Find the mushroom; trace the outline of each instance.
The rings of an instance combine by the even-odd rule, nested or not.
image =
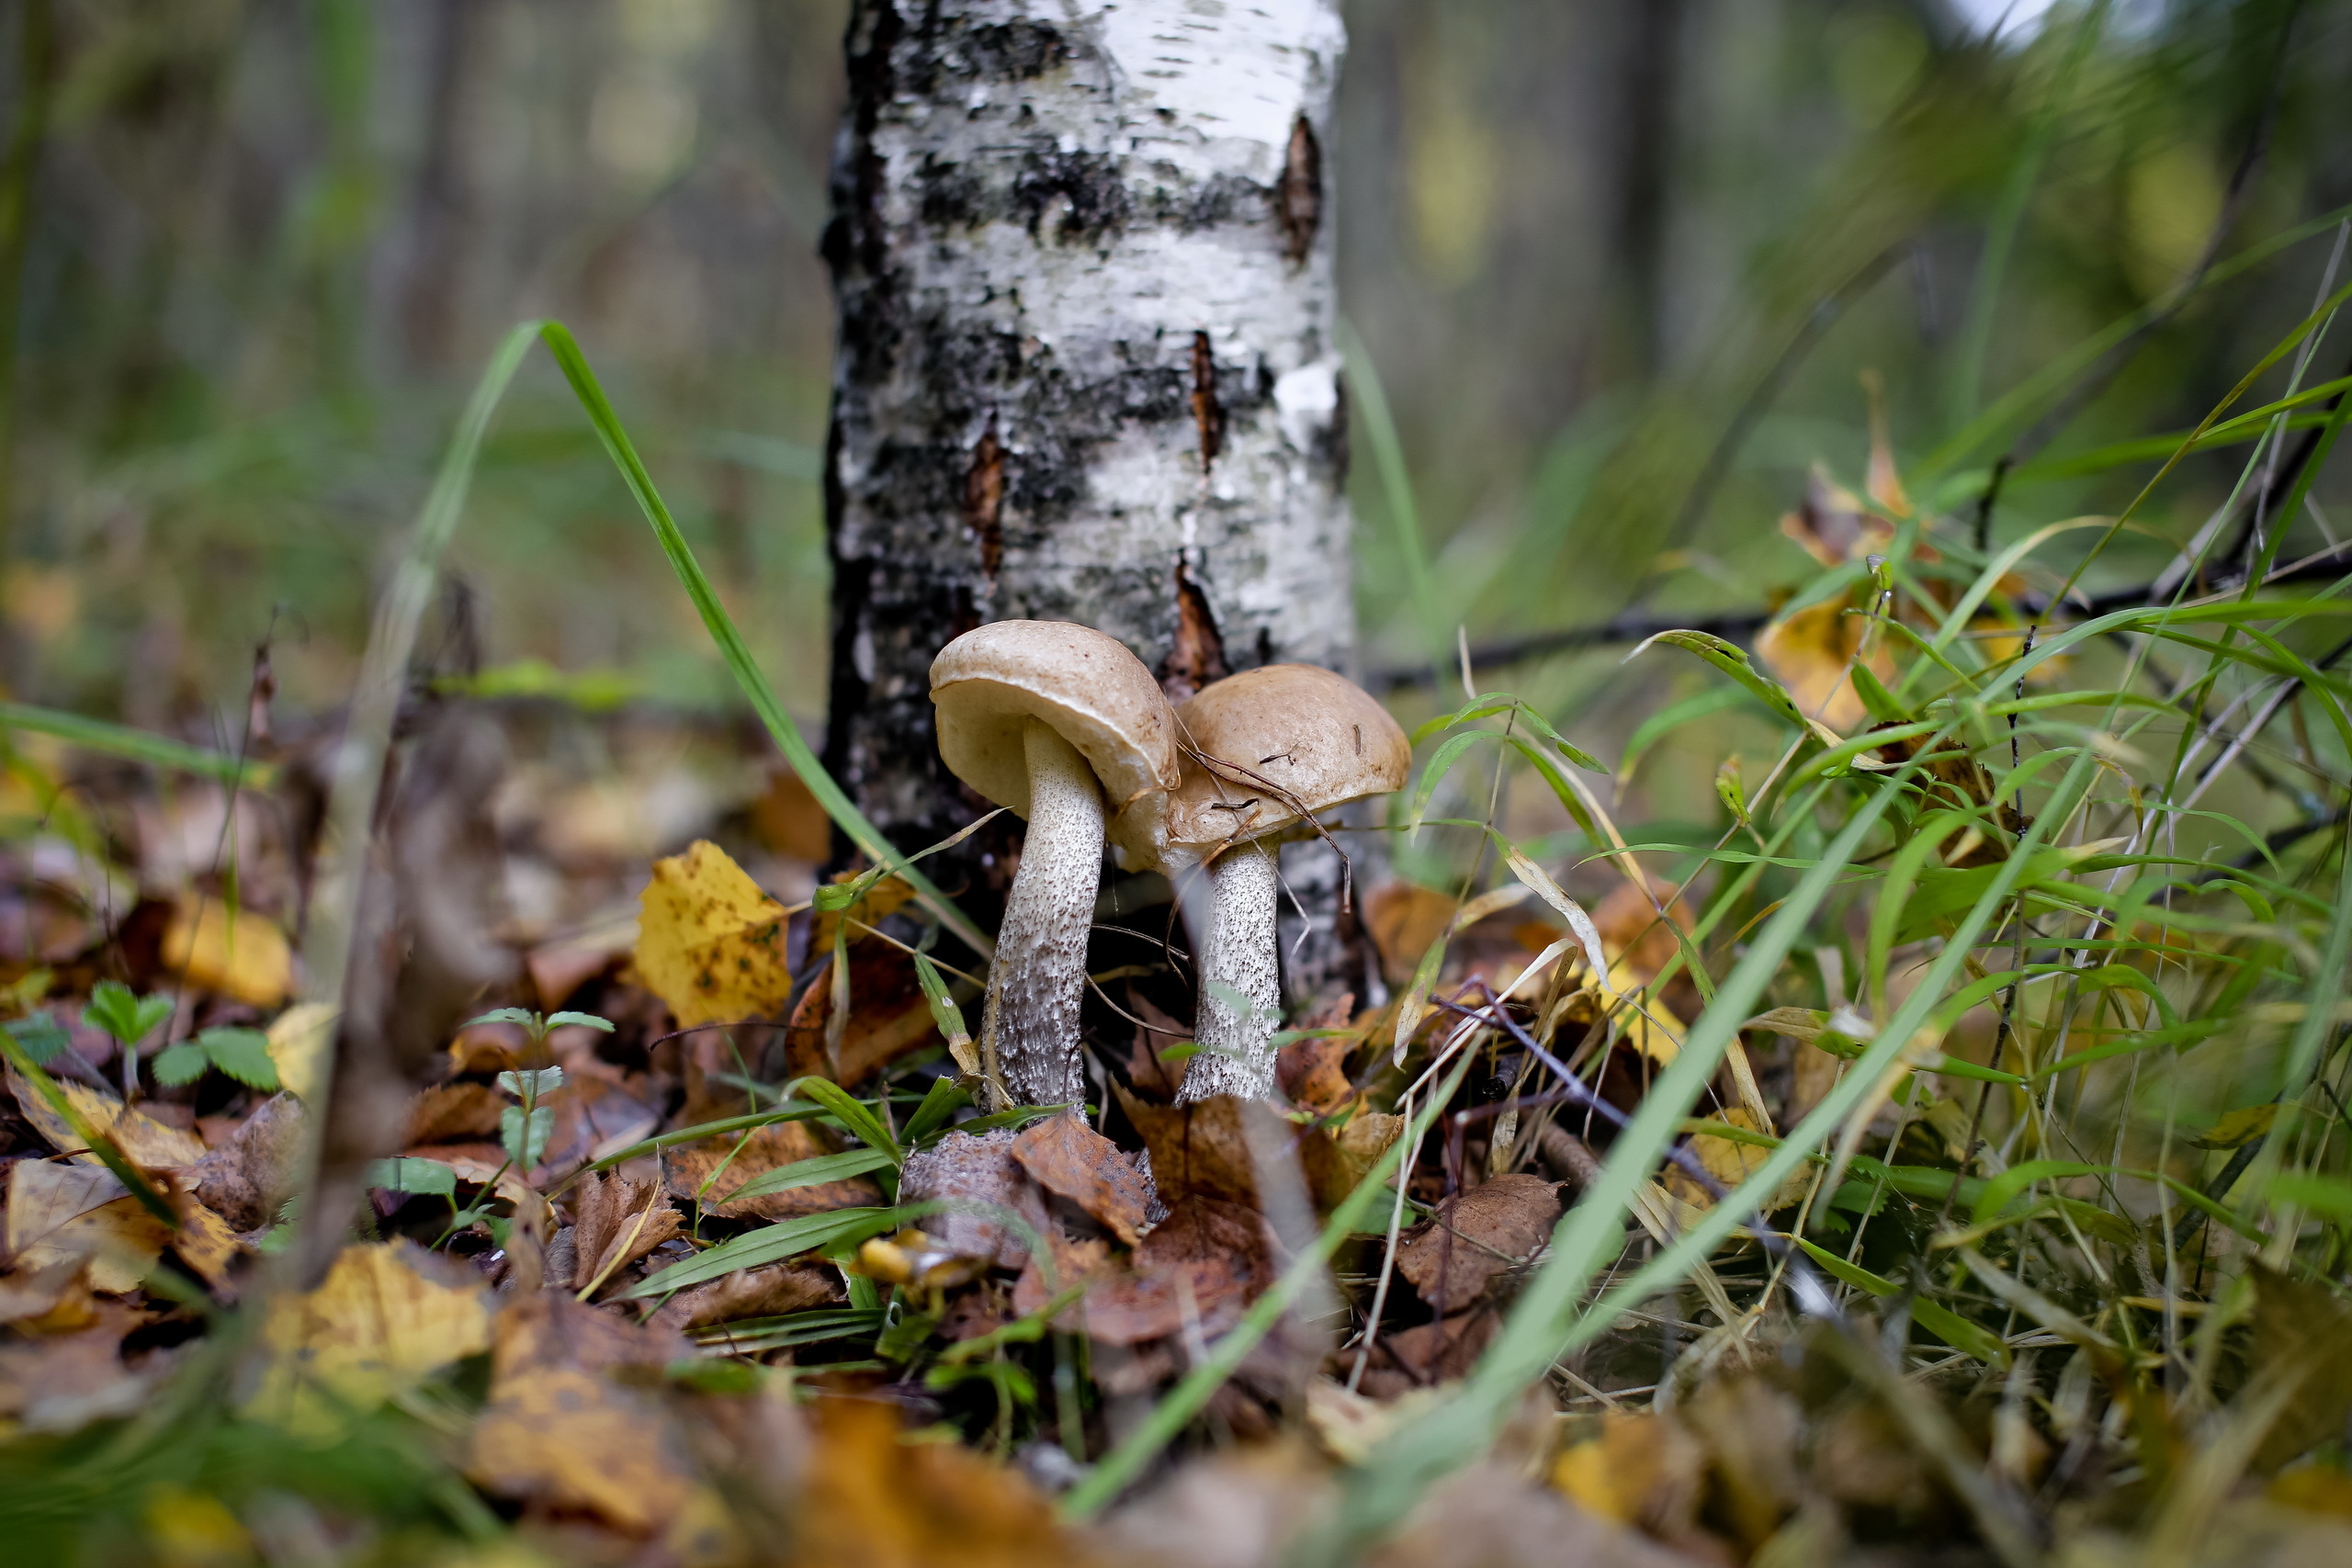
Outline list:
[[[1078,1027],[1089,933],[1099,886],[1108,818],[1133,818],[1131,831],[1148,832],[1181,773],[1170,707],[1151,672],[1119,641],[1101,632],[1068,623],[1012,620],[985,625],[955,639],[935,658],[930,672],[940,751],[949,769],[982,795],[1028,819],[1028,833],[1001,924],[986,991],[981,1039],[984,1071],[1020,1104],[1069,1103],[1083,1098]]]
[[[1137,814],[1114,825],[1113,834],[1129,865],[1175,874],[1204,863],[1211,891],[1210,924],[1201,942],[1194,1055],[1177,1098],[1182,1104],[1226,1094],[1261,1099],[1274,1086],[1273,1023],[1278,1017],[1277,858],[1279,842],[1314,831],[1311,818],[1332,807],[1401,788],[1410,769],[1410,743],[1376,700],[1344,678],[1318,667],[1291,664],[1264,666],[1210,684],[1174,709],[1175,728],[1185,750],[1181,784],[1157,815]]]

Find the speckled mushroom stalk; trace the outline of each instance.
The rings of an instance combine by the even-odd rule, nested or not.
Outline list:
[[[1190,1103],[1221,1095],[1257,1099],[1272,1091],[1275,1075],[1272,1040],[1281,1013],[1276,925],[1279,880],[1275,845],[1253,841],[1233,847],[1210,864],[1205,873],[1211,894],[1210,920],[1203,944],[1195,1021],[1196,1052],[1180,1089],[1178,1102]]]
[[[1180,778],[1170,708],[1150,671],[1122,643],[1100,632],[1067,623],[1005,621],[983,626],[952,641],[934,660],[931,673],[940,751],[952,772],[983,795],[1027,818],[1028,832],[1002,918],[987,984],[980,1043],[993,1098],[1028,1104],[1064,1104],[1085,1098],[1079,1031],[1087,949],[1109,820],[1157,821],[1162,801]]]
[[[1103,799],[1093,772],[1075,747],[1049,726],[1032,717],[1023,727],[1030,805],[1028,835],[997,935],[997,955],[989,972],[981,1036],[984,1052],[991,1047],[1006,1085],[1022,1103],[1056,1104],[1082,1100],[1084,1085],[1077,1049],[1088,939],[1100,882],[1105,831]]]

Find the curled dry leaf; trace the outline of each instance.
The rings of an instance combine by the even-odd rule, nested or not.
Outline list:
[[[1132,1156],[1092,1129],[1074,1111],[1050,1118],[1018,1134],[1012,1145],[1014,1157],[1041,1188],[1072,1202],[1128,1246],[1136,1245],[1149,1227],[1158,1199],[1151,1179]]]
[[[1560,1211],[1556,1184],[1528,1174],[1506,1174],[1475,1188],[1439,1208],[1439,1219],[1418,1226],[1398,1244],[1397,1269],[1432,1306],[1439,1306],[1442,1288],[1443,1311],[1457,1312],[1480,1297],[1497,1274],[1526,1261],[1549,1239]]]
[[[1327,1213],[1351,1193],[1372,1167],[1401,1135],[1406,1122],[1402,1115],[1364,1111],[1352,1116],[1343,1126],[1308,1129],[1299,1140],[1298,1152],[1301,1169],[1318,1211]]]
[[[999,1267],[1019,1268],[1029,1253],[1029,1241],[1003,1216],[1016,1214],[1036,1234],[1044,1234],[1048,1223],[1042,1199],[1015,1154],[1016,1134],[1007,1128],[978,1134],[950,1133],[930,1148],[909,1155],[901,1172],[899,1200],[902,1205],[931,1201],[963,1205],[923,1216],[918,1223],[939,1249],[956,1258],[989,1260]]]
[[[136,1109],[126,1110],[121,1102],[82,1083],[62,1079],[58,1084],[78,1113],[94,1128],[107,1135],[132,1163],[146,1170],[175,1169],[198,1163],[207,1151],[195,1134],[169,1127]],[[10,1066],[6,1078],[24,1118],[56,1149],[85,1164],[98,1165],[97,1156],[85,1150],[71,1123]]]
[[[315,1291],[275,1299],[260,1334],[270,1360],[247,1406],[248,1414],[304,1436],[329,1437],[340,1432],[350,1415],[368,1412],[458,1360],[490,1348],[491,1311],[479,1278],[406,1242],[345,1247]]]
[[[664,1001],[681,1026],[749,1019],[775,1012],[788,998],[793,983],[786,962],[786,911],[716,844],[698,840],[682,855],[656,860],[643,897],[634,961],[639,980]]]
[[[1140,1243],[1126,1269],[1103,1272],[1089,1288],[1077,1309],[1089,1337],[1109,1344],[1133,1345],[1186,1332],[1212,1337],[1230,1327],[1250,1302],[1272,1281],[1273,1265],[1262,1222],[1253,1211],[1209,1199],[1194,1199],[1180,1204]]]
[[[183,976],[191,987],[230,997],[256,1008],[273,1009],[282,1005],[294,989],[293,956],[285,934],[274,922],[248,909],[231,909],[216,898],[183,898],[173,915],[163,942],[162,959],[165,968]]]
[[[692,1351],[674,1333],[643,1327],[552,1292],[516,1301],[499,1316],[489,1402],[474,1429],[467,1472],[478,1484],[502,1496],[594,1513],[619,1530],[650,1535],[676,1518],[693,1496],[696,1483],[684,1442],[657,1393],[621,1381],[615,1372],[652,1373]]]
[[[575,1190],[574,1256],[573,1284],[583,1289],[594,1281],[607,1281],[622,1269],[681,1233],[680,1215],[656,1183],[630,1181],[617,1175],[590,1175]]]
[[[1276,1060],[1277,1079],[1283,1092],[1293,1104],[1322,1117],[1335,1114],[1353,1099],[1355,1090],[1344,1069],[1345,1059],[1358,1042],[1352,1038],[1333,1036],[1300,1040],[1281,1048]]]
[[[196,1196],[237,1231],[253,1232],[272,1223],[288,1194],[288,1175],[300,1145],[304,1113],[300,1100],[283,1092],[266,1100],[250,1113],[227,1141],[205,1154],[187,1172]]]
[[[879,1203],[882,1191],[871,1179],[860,1177],[733,1200],[729,1196],[760,1175],[831,1152],[804,1122],[778,1122],[739,1134],[724,1134],[662,1151],[664,1179],[673,1196],[698,1202],[703,1213],[718,1218],[778,1220],[842,1208]]]
[[[24,1158],[10,1165],[6,1228],[9,1258],[19,1270],[42,1271],[68,1262],[85,1262],[90,1287],[106,1294],[133,1292],[172,1239],[172,1231],[145,1208],[103,1167]]]
[[[1144,1139],[1150,1160],[1150,1172],[1162,1201],[1171,1206],[1188,1198],[1204,1198],[1257,1207],[1256,1174],[1244,1131],[1241,1102],[1230,1097],[1218,1097],[1184,1106],[1153,1106],[1136,1099],[1113,1084],[1124,1111]]]

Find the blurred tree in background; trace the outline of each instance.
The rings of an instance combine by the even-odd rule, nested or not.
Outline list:
[[[572,322],[789,700],[812,717],[824,694],[825,597],[817,456],[826,420],[831,308],[816,248],[842,85],[837,0],[17,0],[7,19],[0,276],[17,299],[4,356],[9,692],[200,735],[228,732],[253,645],[270,637],[280,685],[296,708],[326,710],[346,694],[372,594],[476,367],[508,322],[544,312]],[[1772,525],[1816,460],[1857,481],[1864,446],[1862,371],[1883,370],[1891,437],[1905,461],[1938,446],[2054,353],[2226,258],[2352,199],[2346,7],[2263,0],[2007,6],[1988,0],[1357,0],[1334,159],[1343,307],[1378,373],[1351,372],[1366,664],[1411,677],[1453,647],[1604,622],[1643,595],[1679,614],[1755,607],[1800,564]],[[652,581],[641,525],[548,369],[499,421],[428,652],[444,673],[481,669],[522,690],[596,675],[595,692],[703,709],[726,697],[684,602]],[[2062,427],[1991,429],[1949,460],[1951,509],[2020,440],[2053,449],[2191,423],[2270,338],[2307,309],[2331,243],[2324,231],[2159,317]],[[2133,472],[2006,491],[1989,518],[1995,538],[2129,497]],[[1616,656],[1570,649],[1517,677],[1539,701],[1572,706]],[[2178,538],[2202,519],[2194,484],[2151,526]],[[2100,569],[2145,574],[2165,552],[2153,543]],[[1424,577],[1400,542],[1409,518],[1433,558]],[[1610,708],[1638,713],[1639,682],[1618,683]]]

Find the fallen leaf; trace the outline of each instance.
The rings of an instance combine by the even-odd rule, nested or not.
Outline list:
[[[1630,880],[1619,883],[1594,907],[1592,917],[1616,984],[1619,976],[1645,986],[1680,951],[1675,927],[1686,934],[1695,928],[1695,915],[1675,883],[1653,881],[1648,890]]]
[[[246,1407],[249,1414],[304,1437],[330,1437],[341,1430],[349,1415],[367,1412],[491,1344],[491,1312],[478,1278],[404,1241],[348,1247],[337,1256],[316,1291],[277,1298],[260,1332],[270,1359]]]
[[[1087,1125],[1079,1113],[1069,1111],[1023,1130],[1013,1141],[1012,1154],[1034,1180],[1046,1190],[1067,1199],[1127,1245],[1134,1246],[1148,1228],[1158,1198],[1149,1176],[1137,1167],[1135,1157]]]
[[[500,1134],[502,1114],[510,1102],[489,1085],[473,1082],[457,1082],[427,1087],[411,1102],[407,1125],[401,1140],[403,1146],[496,1137]]]
[[[1132,1345],[1185,1332],[1211,1338],[1231,1327],[1249,1303],[1272,1281],[1272,1264],[1262,1222],[1253,1211],[1213,1200],[1196,1199],[1182,1203],[1137,1246],[1129,1270],[1109,1272],[1091,1284],[1074,1311],[1090,1337],[1107,1344]]]
[[[899,1204],[903,1206],[937,1201],[958,1206],[922,1216],[918,1223],[941,1250],[956,1258],[987,1260],[1005,1269],[1019,1268],[1029,1254],[1030,1242],[1006,1216],[1016,1216],[1035,1234],[1043,1235],[1048,1222],[1040,1194],[1015,1156],[1016,1134],[1007,1128],[978,1134],[950,1133],[931,1147],[909,1155],[900,1172]]]
[[[1127,1008],[1137,1021],[1126,1068],[1131,1085],[1155,1103],[1171,1103],[1186,1072],[1185,1059],[1165,1060],[1159,1053],[1181,1044],[1192,1044],[1189,1030],[1131,986],[1127,990]]]
[[[594,1513],[621,1530],[646,1536],[661,1529],[684,1509],[696,1486],[684,1440],[656,1394],[609,1375],[619,1369],[655,1371],[693,1351],[673,1333],[636,1326],[623,1319],[550,1292],[514,1302],[499,1316],[489,1401],[474,1428],[466,1473],[496,1495]]]
[[[1726,1190],[1737,1188],[1771,1156],[1770,1148],[1698,1132],[1689,1140],[1688,1149],[1711,1178]],[[1669,1163],[1665,1169],[1663,1186],[1676,1199],[1701,1213],[1713,1207],[1716,1198],[1679,1163]],[[1763,1206],[1763,1213],[1771,1213],[1801,1201],[1812,1179],[1808,1172],[1798,1170],[1786,1179]],[[1753,1116],[1743,1107],[1735,1106],[1704,1119],[1745,1131],[1757,1131]]]
[[[1552,1463],[1550,1477],[1553,1486],[1589,1513],[1667,1536],[1689,1531],[1704,1477],[1706,1453],[1671,1416],[1645,1412],[1611,1411],[1602,1416],[1600,1434],[1564,1449]]]
[[[737,1272],[675,1294],[650,1320],[661,1327],[681,1331],[750,1318],[772,1316],[838,1303],[844,1298],[840,1275],[829,1267],[801,1263],[782,1263]]]
[[[1150,1174],[1163,1202],[1171,1206],[1187,1198],[1198,1197],[1257,1207],[1255,1168],[1244,1135],[1241,1102],[1223,1096],[1184,1106],[1155,1107],[1136,1099],[1113,1083],[1123,1110],[1144,1140],[1150,1157]]]
[[[1318,1212],[1328,1213],[1354,1190],[1374,1164],[1402,1134],[1406,1118],[1396,1114],[1362,1111],[1351,1118],[1342,1127],[1311,1129],[1301,1137],[1298,1146],[1300,1167]]]
[[[1364,1558],[1363,1568],[1551,1568],[1563,1563],[1583,1568],[1699,1568],[1724,1561],[1711,1541],[1694,1540],[1692,1553],[1676,1551],[1578,1506],[1577,1499],[1542,1491],[1514,1466],[1490,1458],[1465,1467],[1434,1485],[1389,1540]]]
[[[571,1286],[584,1290],[593,1282],[607,1281],[620,1269],[681,1233],[681,1216],[654,1182],[632,1182],[616,1174],[589,1174],[575,1190],[573,1240],[576,1260]]]
[[[1842,734],[1867,718],[1867,710],[1851,680],[1848,667],[1860,649],[1870,623],[1864,615],[1848,614],[1848,602],[1841,598],[1813,604],[1786,615],[1763,629],[1755,642],[1757,658],[1787,691],[1801,713]],[[1883,639],[1863,663],[1882,682],[1893,680],[1893,660]]]
[[[830,1396],[813,1405],[819,1437],[809,1474],[792,1513],[795,1568],[1051,1568],[1080,1560],[1046,1502],[1018,1471],[990,1462],[956,1443],[901,1442],[899,1407],[891,1401]]]
[[[161,959],[167,969],[183,975],[189,986],[224,995],[257,1008],[271,1009],[282,1005],[293,990],[293,955],[284,932],[273,922],[247,908],[232,909],[216,898],[184,898],[175,910],[164,938]]]
[[[2212,1129],[2192,1140],[2196,1146],[2207,1149],[2234,1149],[2266,1134],[2275,1120],[2278,1107],[2276,1100],[2230,1111],[2222,1115]]]
[[[770,769],[766,788],[749,808],[751,830],[763,847],[776,853],[816,864],[831,859],[832,825],[830,818],[807,784],[791,770],[780,766]]]
[[[306,1104],[315,1103],[329,1066],[338,1010],[332,1003],[302,1001],[282,1012],[267,1030],[268,1051],[283,1088]]]
[[[288,1195],[291,1168],[302,1137],[303,1104],[289,1093],[280,1093],[264,1101],[244,1119],[229,1140],[209,1151],[186,1172],[195,1195],[237,1231],[254,1231],[272,1223]]]
[[[225,1291],[232,1267],[245,1247],[226,1221],[191,1192],[175,1190],[169,1195],[179,1224],[171,1237],[171,1249],[217,1293]]]
[[[1435,1390],[1415,1390],[1391,1401],[1381,1401],[1353,1391],[1329,1378],[1317,1378],[1308,1386],[1306,1398],[1306,1416],[1308,1428],[1330,1457],[1344,1464],[1359,1465],[1386,1438],[1419,1420],[1440,1402]]]
[[[1459,904],[1454,896],[1399,879],[1371,891],[1363,897],[1364,922],[1381,959],[1385,976],[1393,988],[1410,985],[1416,969],[1432,942],[1450,929]]]
[[[1439,1206],[1439,1218],[1417,1227],[1398,1244],[1396,1269],[1432,1306],[1451,1314],[1478,1299],[1497,1274],[1523,1262],[1549,1240],[1560,1211],[1556,1184],[1523,1173],[1500,1175]]]
[[[1364,1392],[1384,1399],[1397,1398],[1415,1389],[1454,1381],[1467,1375],[1499,1327],[1502,1314],[1490,1306],[1482,1304],[1443,1319],[1382,1335],[1370,1354],[1360,1386]]]
[[[1825,468],[1817,462],[1810,469],[1805,491],[1797,509],[1781,516],[1779,529],[1825,567],[1837,567],[1882,548],[1894,536],[1890,525],[1870,512],[1862,501],[1830,479]]]
[[[1805,1488],[1798,1457],[1802,1450],[1804,1412],[1790,1393],[1756,1376],[1730,1376],[1707,1380],[1679,1408],[1685,1426],[1707,1450],[1712,1461],[1713,1513],[1720,1515],[1749,1553],[1760,1548],[1804,1502]]]
[[[667,1005],[681,1027],[763,1017],[782,1007],[793,988],[784,949],[786,911],[716,844],[698,840],[682,855],[656,860],[643,896],[634,961],[639,978]]]
[[[1280,1049],[1276,1058],[1277,1080],[1292,1104],[1323,1117],[1334,1114],[1352,1100],[1356,1091],[1344,1068],[1345,1060],[1358,1041],[1350,1037],[1320,1037],[1297,1041]]]
[[[76,1331],[96,1322],[97,1304],[85,1280],[86,1259],[63,1258],[42,1268],[18,1268],[0,1280],[0,1321],[22,1332],[45,1335]]]
[[[858,1084],[881,1068],[938,1037],[936,1022],[908,953],[879,941],[853,942],[847,951],[851,1008],[843,1021],[839,1041],[829,1055],[827,1038],[832,1010],[831,984],[810,985],[792,1011],[786,1039],[788,1077],[821,1076],[847,1087]]]
[[[169,1127],[136,1109],[126,1110],[119,1101],[82,1083],[59,1079],[59,1086],[78,1114],[92,1127],[108,1137],[133,1164],[146,1170],[175,1169],[196,1164],[206,1153],[202,1141],[192,1133]],[[5,1076],[23,1115],[59,1152],[72,1155],[78,1161],[96,1166],[99,1157],[87,1150],[69,1122],[52,1108],[47,1099],[17,1075],[12,1065]]]
[[[669,1190],[677,1197],[697,1201],[705,1214],[726,1219],[754,1218],[779,1220],[842,1208],[878,1204],[881,1191],[871,1179],[862,1177],[767,1193],[739,1201],[729,1197],[757,1176],[831,1152],[804,1122],[779,1122],[754,1129],[749,1134],[724,1134],[662,1151],[662,1168]]]
[[[172,1230],[130,1195],[112,1174],[96,1166],[22,1158],[10,1166],[6,1229],[9,1258],[19,1269],[44,1270],[63,1262],[86,1259],[90,1287],[104,1293],[123,1294],[135,1290],[172,1239]]]
[[[96,1325],[77,1332],[49,1337],[31,1343],[0,1346],[0,1421],[31,1432],[71,1433],[95,1421],[132,1416],[152,1403],[155,1386],[169,1365],[169,1357],[151,1356],[146,1367],[136,1370],[125,1365],[120,1349],[125,1333],[146,1320],[146,1314],[117,1305],[103,1313]]]

